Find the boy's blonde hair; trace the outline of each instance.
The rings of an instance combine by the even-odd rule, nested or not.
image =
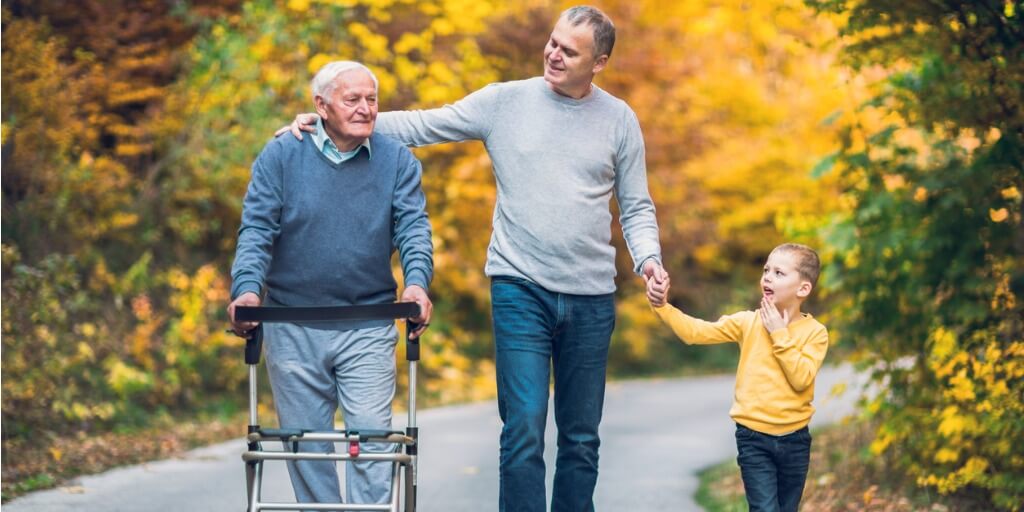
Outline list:
[[[812,287],[816,285],[820,272],[821,265],[819,256],[813,249],[806,245],[795,243],[784,243],[773,249],[772,253],[783,251],[788,252],[797,256],[797,270],[800,275],[811,283]]]

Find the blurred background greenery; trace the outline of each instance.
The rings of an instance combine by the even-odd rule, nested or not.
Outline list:
[[[793,239],[821,248],[826,271],[810,310],[830,325],[834,345],[829,358],[850,357],[874,374],[883,391],[863,407],[878,427],[870,450],[923,486],[945,493],[976,492],[1000,507],[1019,508],[1024,492],[1024,230],[1021,212],[1024,169],[1024,30],[1020,1],[732,0],[682,2],[605,0],[598,4],[616,23],[619,38],[609,66],[596,83],[633,106],[644,129],[651,191],[658,208],[665,264],[673,278],[673,303],[703,318],[756,306],[759,267],[774,244]],[[89,435],[154,424],[157,418],[238,409],[245,401],[240,341],[224,333],[230,265],[250,163],[276,129],[311,107],[307,81],[327,61],[350,58],[370,64],[381,80],[382,110],[436,107],[494,81],[520,79],[542,73],[541,52],[554,20],[568,2],[469,0],[387,0],[3,1],[2,80],[2,409],[5,482],[12,460],[32,439]],[[479,142],[418,149],[435,239],[434,323],[425,341],[421,394],[433,404],[490,398],[495,394],[487,283],[482,271],[495,193],[488,159]],[[736,365],[734,348],[691,350],[675,341],[650,312],[618,232],[619,314],[608,371],[618,377],[730,370]]]

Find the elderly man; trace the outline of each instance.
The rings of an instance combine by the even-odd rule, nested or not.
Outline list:
[[[413,147],[450,141],[483,140],[492,160],[498,189],[485,273],[492,278],[491,287],[499,413],[504,424],[500,444],[500,510],[545,511],[545,465],[542,457],[550,375],[554,371],[554,413],[559,435],[551,510],[593,511],[592,497],[598,474],[599,425],[603,406],[608,348],[614,324],[615,250],[611,241],[609,202],[614,193],[620,208],[620,222],[637,271],[649,279],[664,280],[654,206],[648,193],[643,139],[637,117],[625,103],[591,83],[606,66],[614,44],[615,30],[610,18],[594,7],[578,6],[562,12],[544,49],[544,77],[490,85],[453,104],[432,110],[382,113],[377,129]],[[299,128],[308,131],[316,116],[301,114],[291,128],[300,139]]]
[[[430,320],[432,305],[426,292],[433,273],[431,233],[421,183],[421,165],[405,146],[374,131],[377,109],[378,79],[360,63],[340,61],[325,65],[312,80],[312,96],[320,118],[313,137],[302,142],[290,137],[270,141],[253,164],[251,180],[245,197],[235,261],[232,270],[232,301],[228,308],[235,331],[242,334],[256,325],[233,320],[236,305],[259,306],[263,294],[269,304],[292,306],[394,303],[397,288],[389,263],[395,247],[399,252],[406,284],[401,300],[419,303],[421,310],[419,335]],[[307,324],[265,324],[267,366],[281,428],[332,430],[339,401],[348,430],[390,429],[396,374],[394,356],[398,333],[391,320]],[[342,502],[335,462],[306,460],[287,463],[297,502]],[[387,503],[390,498],[390,462],[355,462],[346,471],[346,493],[351,503]],[[310,450],[333,451],[332,443],[309,444]],[[382,452],[388,445],[372,444],[363,451]]]

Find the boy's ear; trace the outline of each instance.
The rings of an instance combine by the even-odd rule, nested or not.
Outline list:
[[[810,281],[802,280],[796,292],[797,296],[801,299],[806,299],[811,293],[813,286]]]

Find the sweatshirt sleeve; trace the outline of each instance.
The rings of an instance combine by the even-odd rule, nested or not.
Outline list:
[[[426,210],[426,200],[421,185],[422,166],[420,162],[406,148],[401,148],[400,166],[392,207],[394,224],[393,231],[393,244],[398,249],[406,286],[417,285],[428,291],[433,275],[433,248],[431,234],[431,228]]]
[[[436,109],[404,111],[383,112],[378,115],[375,130],[398,140],[407,146],[416,147],[447,142],[456,142],[470,140],[483,140],[490,134],[493,118],[493,113],[500,98],[500,84],[491,84],[454,103]]]
[[[615,195],[620,211],[620,223],[622,227],[625,242],[634,262],[634,272],[641,274],[644,262],[652,257],[661,262],[661,250],[659,238],[659,230],[655,213],[655,206],[649,192],[648,185],[644,142],[639,122],[634,112],[626,107],[622,124],[622,134],[616,156],[615,181]]]
[[[794,335],[788,327],[771,332],[773,347],[773,352],[783,371],[791,387],[796,391],[803,391],[813,384],[816,375],[825,357],[828,346],[828,333],[825,327],[820,325],[802,336],[798,334]]]
[[[695,318],[685,314],[670,304],[653,308],[656,313],[672,330],[681,340],[688,344],[713,344],[729,342],[739,342],[742,338],[742,321],[740,317],[743,313],[722,316],[715,322],[710,322]]]
[[[269,144],[253,163],[250,182],[244,200],[235,258],[231,273],[232,277],[231,298],[235,299],[240,295],[247,292],[261,293],[272,258],[273,245],[280,232],[280,219],[283,202],[282,179],[282,170],[279,162]]]

